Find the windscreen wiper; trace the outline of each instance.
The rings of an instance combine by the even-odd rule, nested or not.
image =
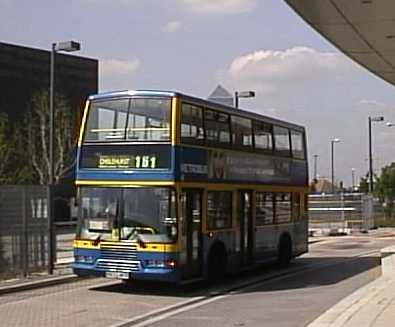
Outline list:
[[[98,245],[101,239],[101,236],[103,235],[99,234],[93,242],[93,245],[96,246]]]

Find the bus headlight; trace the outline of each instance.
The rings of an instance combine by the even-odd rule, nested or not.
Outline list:
[[[145,260],[145,266],[148,268],[175,268],[176,266],[176,261],[174,260]]]
[[[86,256],[80,255],[76,255],[75,258],[75,262],[81,263],[92,264],[94,260],[93,257],[94,256]]]

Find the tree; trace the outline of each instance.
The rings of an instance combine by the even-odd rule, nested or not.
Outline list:
[[[381,169],[381,175],[378,177],[376,177],[376,182],[375,193],[379,198],[384,205],[386,217],[392,217],[393,210],[394,206],[395,194],[395,161],[389,165]]]
[[[1,157],[0,164],[0,184],[7,184],[9,180],[8,171],[8,167],[10,160],[12,147],[11,147],[9,127],[8,118],[5,113],[0,113],[0,159]]]
[[[369,192],[369,188],[368,175],[364,177],[361,177],[360,179],[359,188],[359,192],[363,193],[367,193]]]
[[[40,91],[33,95],[31,103],[31,109],[28,113],[26,120],[26,126],[28,138],[29,153],[32,166],[38,177],[38,182],[43,185],[48,183],[50,171],[49,145],[49,120],[50,116],[49,109],[49,96],[47,91]],[[54,181],[57,185],[61,178],[65,176],[72,168],[74,164],[74,157],[72,152],[74,148],[73,139],[73,116],[72,111],[64,96],[56,95],[55,99],[54,122],[55,126],[54,135]]]

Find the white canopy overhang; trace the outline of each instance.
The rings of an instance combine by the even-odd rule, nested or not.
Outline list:
[[[344,53],[376,75],[395,85],[395,0],[285,0],[301,17],[315,29]]]

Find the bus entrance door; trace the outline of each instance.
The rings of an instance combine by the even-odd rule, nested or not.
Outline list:
[[[253,262],[254,239],[253,238],[254,233],[253,229],[252,212],[252,192],[243,190],[239,192],[239,204],[240,238],[240,263],[242,266],[250,264]]]
[[[184,189],[182,193],[182,210],[183,222],[182,231],[184,242],[182,242],[184,245],[183,254],[185,263],[183,273],[183,278],[192,278],[201,276],[202,272],[202,194],[201,190],[191,189]]]

